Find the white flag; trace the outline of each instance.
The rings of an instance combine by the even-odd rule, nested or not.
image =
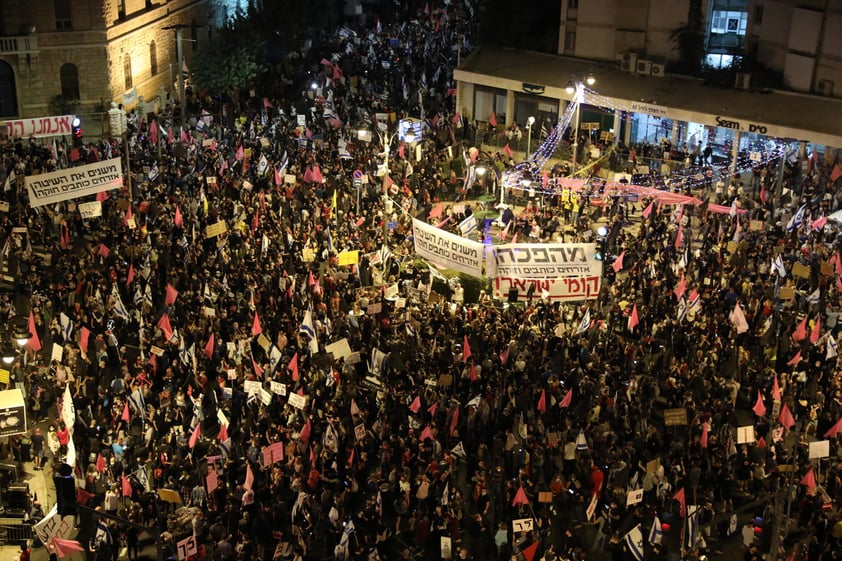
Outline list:
[[[644,554],[642,533],[640,524],[639,524],[626,534],[625,539],[627,545],[631,553],[636,561],[643,561]]]
[[[651,545],[660,544],[663,536],[663,533],[661,523],[658,517],[656,516],[651,527],[648,540]]]
[[[739,303],[736,303],[735,307],[730,316],[730,319],[736,328],[738,335],[748,331],[749,327],[747,321]]]
[[[833,337],[829,332],[827,337],[826,352],[826,359],[836,358],[837,354],[837,343]]]
[[[574,334],[577,335],[586,331],[590,326],[591,321],[590,314],[590,309],[588,308],[583,316],[581,321]]]

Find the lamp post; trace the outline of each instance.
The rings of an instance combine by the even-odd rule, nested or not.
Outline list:
[[[109,123],[112,135],[116,138],[121,138],[125,155],[125,176],[127,180],[127,186],[130,199],[135,199],[132,190],[131,172],[130,161],[130,156],[127,136],[126,117],[125,112],[118,107],[117,103],[112,101],[111,106],[108,112],[109,118]]]
[[[191,26],[183,24],[181,25],[174,25],[163,27],[166,30],[174,30],[176,37],[177,73],[178,72],[180,119],[181,124],[183,129],[185,122],[186,107],[185,98],[185,87],[183,69],[183,65],[182,30]]]
[[[575,175],[577,167],[578,144],[581,114],[581,104],[584,100],[584,94],[585,86],[593,86],[596,82],[595,77],[590,73],[586,75],[584,82],[580,80],[574,75],[572,75],[566,87],[566,92],[573,96],[572,102],[575,103],[575,129],[573,142],[572,175]]]
[[[527,145],[526,158],[529,159],[531,155],[531,143],[532,129],[535,122],[535,116],[529,116],[527,120]]]

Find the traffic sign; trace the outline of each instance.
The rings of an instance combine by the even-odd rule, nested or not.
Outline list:
[[[353,178],[356,180],[362,180],[362,175],[363,175],[361,170],[355,170],[353,173]]]

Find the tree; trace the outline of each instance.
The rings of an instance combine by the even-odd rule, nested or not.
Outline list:
[[[192,78],[198,88],[216,92],[228,92],[236,98],[240,91],[254,84],[265,68],[265,50],[262,41],[250,39],[248,34],[239,32],[230,27],[226,27],[219,32],[214,41],[205,42],[194,57]]]
[[[676,45],[680,58],[674,65],[674,70],[678,72],[696,76],[700,75],[705,52],[705,22],[702,9],[702,0],[689,0],[688,17],[686,24],[674,30],[669,38]]]

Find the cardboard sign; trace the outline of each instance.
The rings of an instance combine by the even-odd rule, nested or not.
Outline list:
[[[687,425],[687,413],[686,408],[674,408],[664,410],[664,418],[665,426],[674,426]]]
[[[518,532],[528,532],[533,530],[534,522],[532,518],[525,518],[521,519],[516,519],[512,520],[512,529],[513,533]]]
[[[794,287],[787,286],[780,288],[779,296],[780,300],[793,300],[795,295],[795,291]]]
[[[78,210],[83,220],[94,218],[102,216],[102,206],[101,201],[93,201],[91,202],[86,202],[78,204]]]
[[[262,388],[260,390],[260,397],[261,401],[265,406],[269,406],[271,404],[272,398],[272,393],[269,392]]]
[[[760,220],[751,220],[749,226],[749,230],[752,231],[762,231],[764,227],[764,221]]]
[[[248,395],[256,394],[261,391],[262,387],[261,382],[248,380],[244,382],[244,389]]]
[[[51,358],[51,362],[54,361],[61,362],[63,357],[63,346],[56,343],[52,344]]]
[[[270,388],[273,393],[282,396],[286,396],[287,392],[286,391],[286,385],[282,383],[274,381],[270,381]]]
[[[737,444],[753,444],[756,442],[754,425],[749,425],[747,426],[743,426],[737,427]]]
[[[660,457],[654,459],[647,462],[646,467],[646,473],[651,474],[657,472],[661,465],[660,461]]]
[[[191,536],[177,542],[177,552],[179,561],[182,561],[187,558],[195,555],[198,551],[196,540],[195,536]]]
[[[277,442],[264,447],[261,452],[264,467],[271,465],[276,462],[283,461],[284,457],[284,451],[283,442]]]
[[[801,278],[805,279],[810,278],[810,268],[799,262],[793,264],[792,270],[792,274],[794,277]]]
[[[553,503],[553,496],[552,492],[548,491],[539,491],[538,496],[538,503]]]
[[[363,440],[367,436],[367,432],[364,422],[355,426],[354,430],[355,434],[355,437],[357,441]]]
[[[325,346],[325,352],[333,355],[334,360],[338,360],[341,358],[346,358],[353,353],[352,352],[347,339],[344,338],[329,344]]]
[[[643,489],[631,490],[627,495],[627,500],[626,507],[642,502],[644,493]]]
[[[224,220],[220,220],[214,224],[207,226],[205,230],[205,238],[211,238],[219,236],[223,234],[227,231],[227,225]]]
[[[348,266],[357,264],[359,261],[359,250],[354,250],[352,251],[344,251],[338,254],[337,261],[339,266]]]
[[[826,458],[830,456],[830,440],[822,440],[820,441],[809,442],[809,459],[817,459]]]
[[[357,364],[361,362],[361,356],[359,352],[353,352],[346,358],[345,362],[350,365],[352,365]]]
[[[826,261],[822,261],[820,264],[820,272],[823,276],[828,277],[832,277],[835,271],[833,265]]]
[[[302,411],[306,406],[307,402],[307,398],[296,393],[292,393],[288,395],[288,403],[292,406]]]
[[[382,303],[378,302],[376,303],[372,303],[368,305],[366,312],[366,314],[370,315],[374,315],[382,312]]]
[[[446,536],[440,536],[440,554],[442,559],[447,560],[452,559],[452,541],[450,537]]]

